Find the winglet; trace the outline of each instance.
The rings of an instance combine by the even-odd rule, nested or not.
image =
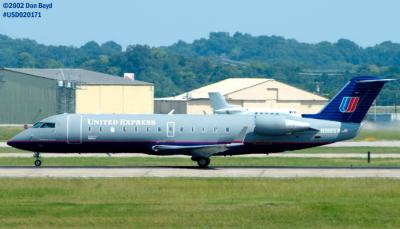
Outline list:
[[[172,109],[168,114],[168,115],[172,115],[175,111],[175,109]]]
[[[243,145],[244,143],[244,142],[246,135],[248,127],[246,125],[240,132],[237,136],[237,138],[230,143],[225,145],[226,148],[229,148]]]
[[[232,142],[231,144],[234,143],[238,143],[243,144],[244,141],[246,136],[248,127],[246,126],[244,127],[243,128],[237,136]]]

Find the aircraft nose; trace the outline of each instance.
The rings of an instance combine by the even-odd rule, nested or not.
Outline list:
[[[6,142],[7,145],[13,147],[18,148],[18,146],[19,146],[21,142],[17,140],[16,140],[13,138],[9,140]]]
[[[14,147],[15,141],[12,140],[14,139],[11,139],[9,140],[5,143],[9,146]]]
[[[14,136],[14,137],[7,141],[7,145],[11,146],[12,147],[19,148],[23,148],[23,147],[27,142],[28,140],[26,131],[24,131],[20,133]]]

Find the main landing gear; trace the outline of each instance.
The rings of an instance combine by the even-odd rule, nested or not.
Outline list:
[[[35,152],[34,155],[35,160],[34,164],[36,167],[40,167],[42,163],[42,161],[40,159],[40,153],[39,152]]]
[[[199,167],[202,168],[207,168],[209,166],[210,162],[210,158],[202,157],[192,157],[191,159],[194,161],[196,161]]]

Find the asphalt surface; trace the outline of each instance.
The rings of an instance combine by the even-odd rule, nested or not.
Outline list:
[[[391,178],[400,179],[400,167],[392,168],[354,168],[332,167],[211,167],[207,169],[201,169],[197,167],[139,167],[48,167],[43,167],[39,168],[29,167],[11,167],[0,167],[0,177],[7,178],[87,178],[130,177],[184,177],[207,178],[215,177],[248,178],[305,178],[309,177],[332,178]]]

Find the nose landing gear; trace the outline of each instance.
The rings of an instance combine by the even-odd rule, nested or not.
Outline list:
[[[40,159],[40,153],[39,152],[35,152],[34,155],[35,160],[34,164],[36,167],[40,167],[42,163],[42,161]]]

